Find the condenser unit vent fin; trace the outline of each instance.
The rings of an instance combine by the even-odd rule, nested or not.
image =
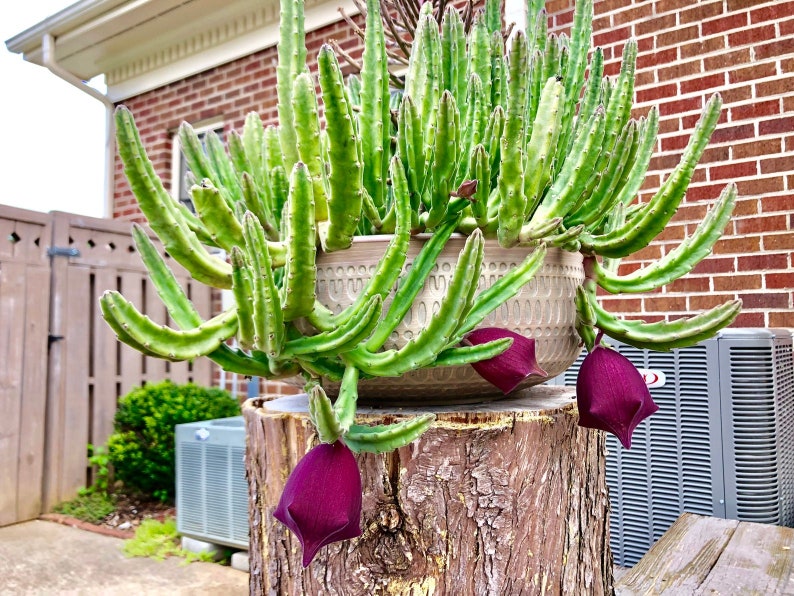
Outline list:
[[[176,433],[177,461],[177,529],[184,535],[208,542],[248,549],[248,491],[244,465],[245,443],[245,430],[242,416],[187,424],[177,425]]]
[[[794,358],[791,331],[759,329],[728,329],[701,344],[665,353],[642,350],[608,339],[610,344],[639,368],[664,372],[666,384],[650,391],[661,410],[637,427],[629,452],[611,435],[607,435],[606,477],[611,499],[611,544],[615,561],[621,565],[634,565],[682,512],[794,526]],[[578,371],[584,358],[583,352],[571,368],[552,382],[575,387]]]

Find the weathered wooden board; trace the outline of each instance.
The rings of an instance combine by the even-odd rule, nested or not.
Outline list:
[[[324,547],[309,568],[301,569],[299,541],[272,517],[288,473],[316,440],[306,409],[306,396],[251,400],[243,407],[247,423],[247,468],[251,498],[251,594],[317,594],[330,595],[419,594],[452,595],[611,594],[612,585],[612,559],[608,544],[608,505],[603,434],[578,428],[571,389],[541,386],[507,400],[455,407],[360,409],[360,421],[370,424],[388,423],[408,415],[433,411],[438,415],[436,424],[414,443],[391,453],[358,455],[365,499],[361,522],[364,533],[360,538]]]
[[[622,594],[652,594],[661,593],[667,590],[679,590],[683,593],[693,593],[701,585],[716,562],[734,532],[738,522],[733,520],[715,519],[684,513],[651,548],[641,560],[622,576],[617,586]]]
[[[65,351],[64,390],[57,405],[61,410],[62,426],[57,430],[59,443],[52,448],[61,448],[62,454],[57,487],[59,495],[55,502],[71,498],[86,484],[87,460],[87,446],[90,441],[91,413],[91,394],[89,382],[91,354],[91,336],[92,310],[89,303],[90,269],[83,267],[66,267],[66,292],[65,297],[67,326],[64,333],[64,339],[58,342],[59,347]]]
[[[42,512],[42,485],[44,458],[45,420],[43,413],[46,407],[46,374],[47,362],[50,272],[48,266],[29,266],[26,275],[26,309],[24,318],[25,330],[23,339],[24,359],[21,375],[23,380],[19,426],[20,430],[17,484],[17,519],[22,520],[36,518]]]
[[[794,595],[794,529],[766,524],[740,522],[723,552],[700,587],[700,591],[705,594],[730,594],[756,595],[779,594]]]
[[[635,566],[620,577],[615,586],[618,596],[667,594],[694,595],[794,595],[794,529],[771,525],[736,521],[684,513]]]
[[[0,267],[0,361],[2,365],[0,372],[0,458],[0,526],[12,523],[17,519],[17,480],[19,461],[19,446],[20,434],[24,432],[20,427],[20,414],[23,397],[22,387],[24,320],[19,314],[24,311],[25,296],[25,277],[26,265],[22,263],[3,263]]]
[[[50,219],[48,215],[0,205],[0,526],[35,517],[39,514],[42,500],[43,449],[45,428],[43,415],[46,399],[47,341],[49,310],[49,263],[46,248],[51,232]]]
[[[87,302],[91,324],[92,335],[90,339],[91,351],[91,383],[86,386],[90,401],[90,442],[94,445],[104,445],[113,431],[113,421],[117,406],[117,401],[119,366],[119,343],[109,326],[104,323],[97,299],[104,289],[115,287],[118,273],[116,269],[104,268],[94,271],[90,293],[92,294]]]

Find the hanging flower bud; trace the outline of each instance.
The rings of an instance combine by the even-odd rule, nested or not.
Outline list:
[[[658,410],[658,406],[654,403],[647,386],[641,374],[627,358],[615,350],[600,345],[600,333],[593,349],[585,358],[580,368],[577,379],[577,398],[580,426],[608,431],[616,436],[625,448],[630,449],[632,433],[638,424]]]
[[[532,375],[547,376],[546,372],[538,365],[535,355],[535,340],[502,328],[493,327],[476,329],[465,337],[464,342],[470,345],[477,345],[508,337],[513,339],[512,345],[504,352],[492,358],[473,363],[472,366],[479,375],[506,394],[511,393],[523,380]]]
[[[321,547],[333,542],[354,538],[361,535],[360,520],[362,505],[362,489],[360,473],[355,459],[349,448],[339,440],[332,444],[324,443],[313,448],[300,460],[288,479],[273,516],[288,527],[298,538],[303,548],[303,566],[307,567]]]

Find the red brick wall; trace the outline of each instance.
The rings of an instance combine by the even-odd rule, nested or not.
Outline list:
[[[686,277],[657,293],[603,300],[608,309],[618,312],[642,312],[644,318],[653,319],[668,313],[674,316],[708,308],[736,296],[743,298],[744,308],[735,326],[794,326],[792,253],[794,238],[794,0],[595,0],[594,44],[604,47],[608,73],[616,75],[623,46],[628,37],[637,38],[639,49],[635,116],[645,114],[652,105],[660,106],[660,140],[641,198],[647,200],[675,165],[707,97],[718,91],[724,100],[722,116],[679,213],[659,241],[639,254],[642,264],[669,251],[702,219],[709,201],[714,199],[728,182],[736,181],[740,196],[733,217],[713,254]],[[573,0],[552,0],[547,3],[552,29],[559,32],[571,27]],[[626,259],[626,272],[639,265]]]

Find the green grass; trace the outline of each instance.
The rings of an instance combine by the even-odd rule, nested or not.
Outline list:
[[[90,523],[97,524],[101,523],[104,518],[115,510],[115,504],[113,498],[106,493],[102,492],[94,492],[80,495],[74,499],[61,503],[54,507],[55,512],[67,515]]]
[[[213,562],[213,553],[195,553],[183,550],[179,544],[179,536],[174,518],[168,518],[162,522],[152,519],[144,520],[136,530],[134,538],[125,541],[123,550],[125,555],[129,557],[147,557],[163,561],[166,557],[175,556],[183,557],[186,563],[197,561]]]

